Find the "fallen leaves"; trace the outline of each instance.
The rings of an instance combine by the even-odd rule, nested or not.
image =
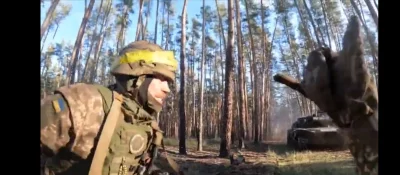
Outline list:
[[[222,158],[218,157],[219,153],[216,145],[207,145],[202,152],[196,151],[196,147],[191,145],[187,147],[187,155],[178,155],[178,146],[167,146],[166,148],[170,154],[181,167],[185,175],[260,175],[258,174],[267,175],[309,175],[313,174],[324,175],[332,174],[345,175],[351,175],[355,174],[355,167],[350,154],[349,151],[309,151],[297,152],[287,149],[284,144],[279,145],[268,145],[264,143],[257,145],[252,145],[250,142],[245,149],[241,150],[241,154],[246,160],[245,162],[238,165],[230,165],[230,161],[229,158]]]

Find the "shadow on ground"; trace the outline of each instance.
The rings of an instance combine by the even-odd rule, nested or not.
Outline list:
[[[209,148],[204,151],[200,152],[196,151],[196,149],[190,148],[187,149],[187,155],[182,155],[178,154],[178,148],[174,147],[167,147],[170,156],[174,157],[174,159],[179,165],[185,174],[186,175],[257,175],[259,174],[274,175],[276,171],[275,161],[268,161],[266,158],[266,153],[259,153],[245,150],[241,153],[246,157],[246,162],[242,164],[238,165],[230,165],[230,160],[227,158],[220,158],[218,150],[207,151]],[[162,167],[162,165],[157,164],[157,166]],[[164,162],[165,165],[165,159]]]
[[[250,151],[261,153],[264,153],[268,151],[269,149],[269,144],[262,142],[255,144],[251,142],[247,142],[246,144],[245,142],[245,150]]]
[[[308,163],[304,163],[285,165],[279,166],[279,169],[277,169],[276,174],[283,175],[356,175],[355,171],[355,167],[352,161],[350,160],[341,160],[343,161],[329,162],[320,162]]]
[[[178,154],[178,148],[177,143],[172,141],[168,144],[167,149],[170,156],[179,164],[185,175],[310,175],[314,174],[323,175],[329,175],[333,174],[338,175],[351,175],[355,174],[355,168],[350,155],[348,151],[325,150],[327,149],[309,151],[311,150],[298,152],[288,148],[285,143],[263,143],[255,144],[251,143],[246,143],[246,148],[241,150],[242,155],[246,158],[246,162],[239,165],[230,165],[229,159],[218,157],[219,153],[219,140],[209,140],[204,144],[203,151],[196,151],[197,146],[194,142],[189,140],[187,143],[187,155],[182,155]],[[155,164],[162,168],[167,169],[169,168],[159,164],[161,161]],[[162,164],[166,165],[165,159]]]

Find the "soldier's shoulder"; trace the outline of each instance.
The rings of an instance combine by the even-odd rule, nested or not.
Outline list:
[[[54,93],[60,93],[62,94],[67,93],[71,93],[75,95],[84,95],[82,96],[89,95],[93,95],[97,93],[99,93],[99,88],[103,86],[95,84],[80,83],[76,83],[71,85],[63,86],[54,91],[56,92]]]
[[[61,94],[54,94],[52,95],[47,95],[45,98],[41,99],[41,127],[49,126],[52,123],[56,122],[57,119],[58,121],[59,116],[70,113],[69,112],[69,108],[68,104],[65,99]]]
[[[44,122],[49,120],[48,118],[53,118],[58,121],[63,113],[69,114],[64,116],[68,116],[68,121],[71,120],[71,124],[76,137],[73,145],[71,151],[85,159],[89,155],[90,151],[94,144],[95,135],[97,135],[102,124],[106,113],[104,105],[106,101],[100,91],[107,91],[106,87],[98,85],[81,83],[78,83],[58,88],[55,92],[53,96],[49,97],[45,100],[45,106],[42,105],[42,109],[47,109],[47,113],[43,113],[42,117],[43,127],[49,125]]]
[[[56,90],[55,93],[59,93],[63,95],[64,97],[68,102],[71,108],[73,108],[77,107],[82,108],[82,104],[88,105],[96,108],[91,110],[102,109],[106,114],[111,106],[113,99],[113,92],[110,88],[97,84],[77,83],[72,85],[62,87]]]
[[[54,91],[54,94],[60,94],[63,98],[68,104],[70,110],[74,111],[74,109],[81,109],[81,110],[85,109],[90,110],[90,109],[89,106],[96,107],[91,109],[91,110],[95,110],[98,109],[97,106],[102,107],[103,100],[101,95],[95,85],[83,83],[78,83],[70,85],[64,86],[63,86],[59,88]]]

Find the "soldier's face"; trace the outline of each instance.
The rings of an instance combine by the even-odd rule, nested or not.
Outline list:
[[[160,77],[154,77],[150,83],[148,91],[149,96],[153,97],[155,100],[157,102],[162,105],[165,99],[170,91],[169,84],[168,86],[168,81]]]

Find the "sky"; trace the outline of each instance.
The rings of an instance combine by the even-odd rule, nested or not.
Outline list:
[[[63,40],[66,42],[74,43],[84,14],[84,0],[61,0],[60,3],[73,5],[69,16],[64,19],[61,23],[57,32],[57,34],[53,39],[51,34],[49,36],[44,44],[44,48],[47,48],[48,44],[53,43],[60,42]],[[188,20],[196,17],[196,14],[200,14],[200,10],[202,6],[202,0],[187,0],[187,6]],[[136,31],[136,27],[135,23],[138,18],[138,13],[131,14],[130,19],[135,22],[128,28],[127,32],[126,43],[134,41]],[[155,11],[156,7],[156,0],[153,0],[153,12],[149,19],[148,26],[148,30],[152,33],[154,32],[154,28],[156,15]],[[183,0],[172,0],[176,15],[175,14],[175,18],[182,13]],[[41,8],[41,25],[45,17],[47,11],[50,5],[50,1],[46,0],[44,4]],[[205,5],[208,5],[215,9],[215,0],[205,0]],[[227,0],[216,0],[220,3],[227,4]],[[96,0],[95,7],[100,4],[100,0]],[[268,0],[263,0],[263,4],[268,4]],[[135,9],[137,12],[139,8],[137,4],[135,5]],[[114,4],[118,3],[120,0],[113,0]],[[160,10],[159,16],[161,12]]]
[[[60,3],[65,4],[70,4],[72,8],[69,15],[61,22],[54,39],[53,36],[54,31],[51,32],[47,38],[44,44],[44,50],[48,48],[49,44],[55,43],[59,43],[62,41],[69,43],[73,45],[76,39],[78,31],[80,27],[82,19],[84,15],[84,0],[61,0]],[[203,1],[201,0],[187,0],[187,10],[189,25],[191,24],[190,20],[193,18],[197,18],[196,15],[201,13],[201,9]],[[138,20],[138,16],[139,4],[134,4],[135,14],[130,14],[130,18],[133,22],[127,30],[127,34],[125,43],[133,42],[135,38],[136,28],[136,21]],[[151,15],[149,19],[148,25],[148,29],[150,33],[154,33],[155,26],[156,12],[156,0],[153,0],[153,7]],[[175,11],[175,16],[170,20],[174,20],[181,15],[184,1],[182,0],[172,0],[172,5]],[[43,22],[47,11],[52,2],[46,0],[43,6],[41,6],[41,25]],[[209,5],[212,9],[216,9],[215,0],[205,0],[205,6]],[[227,8],[227,0],[217,0],[219,4],[224,4]],[[161,42],[160,31],[160,24],[158,29],[159,31],[157,44]],[[96,0],[94,7],[95,8],[99,6],[101,1],[100,0]],[[270,0],[263,0],[263,4],[267,5]],[[120,0],[113,0],[113,5],[120,2]],[[242,4],[240,9],[244,10],[244,6]],[[257,2],[255,3],[260,3],[260,0],[253,0]],[[161,16],[161,9],[158,14]],[[200,17],[199,22],[203,21]],[[53,59],[55,63],[55,56]],[[160,0],[161,5],[162,0]],[[175,55],[178,57],[180,55]]]
[[[44,44],[44,48],[47,48],[50,43],[55,43],[63,41],[73,44],[75,42],[77,35],[84,13],[84,6],[85,0],[61,0],[60,3],[73,5],[70,14],[61,22],[56,35],[53,39],[53,31],[46,40]],[[196,18],[196,14],[200,14],[200,10],[202,6],[202,0],[187,0],[187,6],[188,20]],[[134,41],[136,30],[136,22],[138,18],[138,13],[136,12],[133,14],[131,14],[130,18],[133,22],[128,29],[125,43],[128,43]],[[148,24],[148,29],[150,33],[154,33],[154,28],[156,15],[155,11],[156,5],[157,0],[152,0],[154,4],[153,5],[153,9]],[[172,0],[175,11],[175,18],[182,13],[183,0]],[[41,24],[45,17],[47,11],[50,5],[50,1],[46,0],[44,4],[41,8]],[[291,21],[295,28],[297,28],[298,20],[296,15],[292,15]],[[215,0],[205,0],[205,5],[208,5],[215,9]],[[271,34],[273,31],[273,26],[271,26],[275,23],[271,21],[270,23],[266,25]],[[268,6],[271,0],[263,0],[263,3]],[[227,4],[227,0],[216,0],[220,3]],[[100,4],[100,0],[96,0],[95,7]],[[139,10],[138,4],[135,4],[135,11]],[[120,0],[113,0],[114,4],[120,2]],[[261,0],[252,0],[259,4]],[[272,16],[268,18],[271,20],[276,17]],[[296,35],[298,35],[298,31],[295,29]],[[161,36],[157,38],[161,41]],[[244,9],[243,4],[240,8]],[[333,44],[333,49],[336,49]],[[197,19],[200,21],[203,19]],[[160,30],[159,33],[160,36]]]
[[[66,4],[70,4],[72,7],[70,14],[62,21],[54,38],[53,37],[53,31],[49,36],[44,44],[44,49],[48,48],[48,45],[52,43],[59,43],[62,41],[69,43],[74,44],[82,19],[84,15],[84,0],[61,0],[60,3]],[[201,9],[203,1],[201,0],[187,0],[187,8],[188,20],[196,17],[196,15],[201,13]],[[138,18],[138,14],[139,4],[134,5],[135,10],[135,14],[131,14],[130,18],[133,22],[128,29],[125,43],[133,42],[135,38],[136,28],[136,22]],[[148,29],[150,33],[154,33],[156,14],[156,0],[153,0],[153,7],[151,15],[149,19],[148,25]],[[175,19],[182,13],[182,9],[184,1],[182,0],[172,0],[172,5],[175,10],[175,14],[174,19]],[[45,17],[46,13],[48,9],[51,4],[50,1],[45,1],[45,5],[41,7],[41,24]],[[205,6],[209,5],[212,9],[216,9],[215,0],[205,0]],[[266,30],[267,28],[272,35],[273,32],[275,21],[271,21],[266,26]],[[292,23],[296,26],[297,22],[297,16],[293,14],[293,18],[291,18]],[[217,0],[219,3],[224,4],[227,8],[227,0]],[[95,8],[99,6],[101,1],[100,0],[96,0],[94,7]],[[264,5],[268,6],[271,0],[263,0]],[[274,20],[275,18],[275,14],[273,14],[267,19]],[[120,2],[120,0],[113,0],[114,5],[115,4]],[[159,32],[158,42],[156,43],[160,43],[161,38]],[[246,8],[241,4],[242,12]],[[258,4],[260,3],[260,0],[253,0]],[[274,51],[274,55],[278,54],[278,50]],[[203,21],[200,17],[199,22]],[[299,33],[295,30],[296,35]],[[158,15],[161,15],[161,10]],[[54,56],[54,63],[56,58]],[[160,27],[158,29],[160,32]],[[180,56],[176,55],[178,57]]]
[[[84,15],[84,6],[85,0],[61,0],[60,3],[66,4],[70,4],[72,7],[70,14],[62,21],[54,38],[53,37],[53,33],[54,31],[50,33],[44,44],[44,49],[46,49],[50,43],[58,43],[62,41],[72,44],[75,42],[79,28],[81,24],[82,19]],[[135,38],[136,28],[136,22],[138,18],[138,4],[134,4],[134,8],[136,12],[134,14],[130,14],[130,18],[133,22],[128,29],[125,43],[133,42]],[[203,0],[187,0],[187,6],[188,20],[195,18],[197,14],[200,14],[200,10],[202,6]],[[154,29],[156,14],[155,12],[156,8],[156,0],[152,0],[154,4],[151,15],[149,19],[148,25],[148,29],[150,33],[154,33]],[[172,0],[172,4],[175,11],[175,15],[173,20],[177,18],[182,12],[183,0]],[[46,0],[44,4],[41,8],[41,24],[45,17],[47,11],[50,5],[51,4],[49,0]],[[269,17],[269,24],[265,25],[272,35],[273,32],[275,21],[274,22],[275,15]],[[298,18],[297,15],[292,15],[291,21],[294,26],[293,26],[296,30],[298,22]],[[205,0],[205,5],[208,5],[215,9],[215,0]],[[227,7],[227,0],[216,0],[220,3],[224,3]],[[271,0],[263,0],[263,3],[268,6]],[[274,55],[280,55],[278,49],[273,51]],[[95,7],[99,5],[101,1],[100,0],[96,0]],[[114,5],[115,4],[120,2],[120,0],[113,0]],[[160,43],[161,38],[159,32],[158,42],[156,43]],[[252,0],[259,4],[261,0]],[[295,35],[298,35],[298,31],[295,30]],[[243,4],[241,7],[244,10]],[[161,15],[161,10],[158,15]],[[203,19],[197,19],[200,21]],[[335,49],[333,44],[334,51]],[[135,2],[138,0],[134,0]]]
[[[60,3],[66,4],[70,4],[72,7],[70,14],[62,21],[57,31],[57,35],[53,38],[53,33],[52,31],[44,44],[44,49],[46,49],[50,43],[58,43],[62,41],[73,44],[75,41],[77,36],[78,30],[81,24],[82,19],[84,15],[84,6],[85,0],[61,0]],[[200,14],[200,10],[202,6],[202,0],[187,0],[187,12],[189,22],[192,18],[196,18],[196,14]],[[138,13],[136,12],[134,14],[130,14],[130,18],[133,22],[128,29],[125,43],[133,42],[135,38],[136,28],[136,24],[138,17]],[[149,19],[148,25],[148,29],[150,33],[154,33],[154,28],[156,15],[155,11],[156,5],[157,0],[152,0],[154,4],[153,5],[153,11]],[[175,18],[182,13],[182,8],[184,0],[172,0],[175,11]],[[41,25],[45,17],[47,11],[50,5],[50,1],[46,0],[44,4],[41,8]],[[297,28],[298,20],[297,15],[292,15],[291,21],[295,29]],[[215,9],[215,0],[205,0],[205,5],[208,5]],[[272,35],[275,21],[270,21],[270,23],[266,25]],[[227,4],[227,0],[216,0],[220,3]],[[274,0],[263,0],[263,4],[268,5],[270,4],[267,2]],[[274,50],[274,55],[280,55],[278,49]],[[96,0],[95,7],[96,7],[100,4],[100,0]],[[135,4],[134,10],[138,11],[139,8],[137,4]],[[113,0],[115,5],[122,0]],[[273,20],[276,16],[272,16],[268,19]],[[252,0],[258,3],[261,0]],[[157,39],[161,40],[160,33]],[[295,30],[297,36],[299,31]],[[244,9],[243,4],[240,9]],[[342,15],[344,19],[344,15],[342,11]],[[161,15],[161,10],[158,15]],[[200,17],[199,21],[203,20]],[[160,41],[156,42],[160,44]],[[336,50],[335,48],[332,49]]]
[[[69,42],[74,43],[84,14],[84,0],[62,0],[59,2],[66,4],[71,4],[72,8],[69,16],[64,19],[58,29],[57,34],[54,39],[49,36],[45,44],[45,49],[49,43],[59,42],[63,40]],[[187,6],[187,10],[189,19],[197,16],[195,15],[200,13],[200,9],[202,5],[202,0],[188,0]],[[126,40],[126,44],[127,43],[134,41],[136,30],[136,26],[134,22],[128,29]],[[175,18],[182,13],[183,0],[173,0],[173,4],[176,14]],[[152,33],[154,32],[155,18],[156,15],[155,10],[156,4],[153,4],[154,8],[154,12],[150,16],[148,24],[148,30]],[[45,1],[44,7],[41,8],[41,24],[45,17],[47,10],[51,4],[50,1]],[[215,7],[215,0],[206,0],[204,4],[209,5],[212,7]],[[137,21],[138,17],[138,13],[133,13],[130,18],[132,21]],[[100,4],[100,0],[95,1],[95,7]],[[226,3],[226,0],[217,0],[221,3]],[[114,0],[114,4],[118,2],[118,0]],[[138,5],[136,5],[136,9],[138,10]],[[161,15],[161,10],[158,15]],[[156,0],[153,1],[156,3]]]

